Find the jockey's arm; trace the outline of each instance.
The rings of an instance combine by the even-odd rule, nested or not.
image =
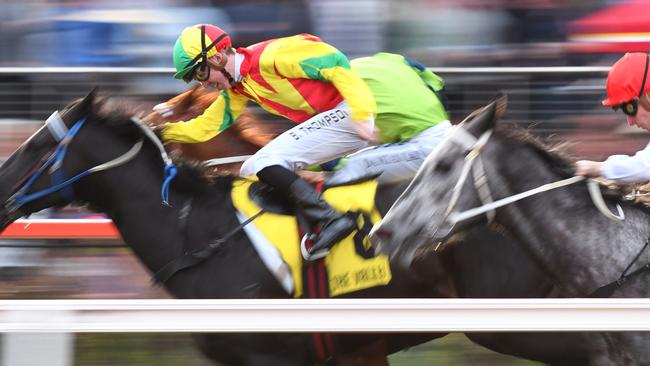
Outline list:
[[[220,95],[200,116],[188,121],[170,122],[163,125],[162,137],[165,142],[192,143],[196,143],[208,141],[233,124],[245,108],[248,100],[245,96],[229,91],[222,91]]]
[[[639,151],[633,156],[621,155],[615,155],[611,156],[604,161],[601,168],[601,173],[604,178],[630,183],[637,183],[650,181],[650,143],[643,150]]]
[[[371,120],[376,112],[376,105],[374,97],[366,84],[357,73],[351,69],[349,61],[344,54],[329,44],[322,42],[314,42],[303,40],[284,46],[275,61],[275,68],[282,75],[288,78],[305,78],[319,80],[332,83],[343,97],[351,111],[353,120],[360,122]]]

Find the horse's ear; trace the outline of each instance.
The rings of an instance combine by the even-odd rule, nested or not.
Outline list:
[[[508,95],[502,92],[498,92],[493,101],[496,105],[495,118],[495,122],[499,121],[503,116],[505,113],[507,109],[508,101]]]
[[[82,100],[79,105],[79,109],[83,116],[87,114],[91,111],[92,107],[95,102],[97,93],[97,87],[94,87]]]
[[[70,126],[76,122],[84,116],[88,115],[92,109],[95,102],[97,92],[97,88],[95,87],[83,98],[74,102],[67,108],[63,111],[61,115],[66,125]]]
[[[504,115],[507,108],[507,95],[500,93],[487,105],[473,112],[463,121],[468,124],[467,129],[468,131],[478,138],[484,132],[495,127],[499,119]]]

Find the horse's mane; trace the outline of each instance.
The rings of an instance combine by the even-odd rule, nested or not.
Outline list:
[[[496,134],[516,143],[528,146],[541,156],[549,165],[549,167],[564,177],[572,177],[575,173],[574,163],[576,159],[568,152],[566,147],[570,145],[565,142],[545,142],[525,129],[516,125],[509,124],[509,125],[500,124],[495,130]],[[599,179],[604,197],[619,201],[625,201],[646,211],[650,212],[650,197],[644,197],[650,193],[650,186],[617,182],[603,179]]]
[[[138,106],[118,98],[113,98],[103,97],[98,99],[92,104],[90,114],[93,118],[88,121],[92,123],[99,123],[109,127],[116,134],[123,137],[135,140],[142,137],[143,133],[130,119],[138,113]],[[185,159],[181,155],[171,154],[171,157],[177,169],[178,173],[173,182],[174,189],[185,191],[197,192],[205,190],[224,190],[230,188],[235,177],[231,175],[221,174],[212,174],[213,171],[203,166],[195,160],[191,159]],[[70,104],[65,110],[71,109],[81,101],[79,100]],[[145,144],[143,148],[147,148],[155,149],[154,144]]]
[[[544,142],[541,138],[534,135],[527,130],[519,126],[512,124],[498,124],[495,130],[496,135],[501,136],[509,140],[531,148],[547,162],[550,168],[557,172],[562,176],[573,176],[575,170],[573,166],[576,159],[567,151],[568,144],[563,142]]]
[[[195,160],[189,160],[179,156],[172,158],[178,172],[177,176],[173,179],[173,189],[181,191],[199,193],[199,192],[229,191],[233,182],[237,177],[231,174],[212,174],[211,170],[205,167]]]

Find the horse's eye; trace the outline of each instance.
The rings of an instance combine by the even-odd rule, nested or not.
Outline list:
[[[451,166],[450,162],[443,160],[442,160],[438,162],[435,167],[435,171],[438,173],[446,173],[450,171],[451,167]]]

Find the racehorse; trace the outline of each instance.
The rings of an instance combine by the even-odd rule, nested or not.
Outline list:
[[[230,195],[234,179],[228,176],[205,179],[203,170],[192,164],[179,164],[168,197],[170,206],[161,205],[160,188],[165,178],[160,150],[154,140],[147,138],[144,129],[134,123],[129,115],[96,101],[92,92],[84,100],[73,103],[58,115],[53,115],[46,124],[17,149],[0,168],[0,231],[18,218],[48,207],[64,206],[72,202],[88,204],[91,209],[108,215],[134,253],[151,272],[156,273],[169,263],[187,253],[203,249],[214,239],[223,238],[239,225]],[[287,298],[291,297],[266,267],[244,231],[235,231],[217,251],[202,263],[176,273],[164,283],[166,289],[177,298]],[[311,334],[202,334],[195,337],[201,350],[214,360],[229,365],[312,365],[318,363],[311,350]],[[385,355],[436,337],[442,334],[348,334],[335,337],[341,357],[334,361],[343,364],[387,365]],[[416,280],[409,274],[395,269],[390,284],[354,293],[351,297],[428,297],[436,295],[428,284]],[[379,199],[393,200],[396,196]]]
[[[371,241],[397,261],[408,264],[418,250],[487,222],[504,228],[557,286],[561,296],[573,297],[602,296],[627,297],[648,297],[650,293],[647,284],[649,278],[646,263],[650,262],[650,252],[646,248],[650,234],[650,216],[647,207],[627,202],[619,202],[619,198],[608,197],[609,208],[619,203],[625,216],[624,222],[605,214],[590,200],[587,185],[578,184],[581,178],[573,177],[573,164],[557,151],[548,148],[525,132],[496,125],[506,106],[506,97],[499,97],[477,117],[462,124],[427,159],[410,185],[371,234]],[[585,335],[587,355],[591,365],[650,365],[650,334],[625,332],[620,333],[589,333]],[[551,182],[560,187],[535,195],[533,189],[549,187]],[[529,196],[519,201],[514,198]]]
[[[232,178],[222,177],[211,183],[200,177],[202,173],[192,166],[181,166],[171,192],[172,207],[162,207],[157,188],[164,179],[160,154],[153,143],[146,140],[139,153],[123,155],[125,151],[132,151],[144,134],[125,114],[95,102],[92,93],[82,101],[73,104],[61,113],[60,119],[68,129],[85,118],[85,124],[73,139],[67,138],[67,156],[57,163],[67,177],[74,177],[96,164],[121,161],[122,165],[85,176],[71,184],[71,188],[36,196],[19,206],[11,198],[27,182],[29,188],[24,194],[39,192],[59,183],[51,183],[45,175],[31,181],[28,177],[56,146],[61,127],[49,122],[18,149],[0,169],[0,230],[19,217],[52,206],[62,206],[71,201],[89,203],[95,210],[107,213],[138,257],[153,272],[184,252],[200,248],[211,239],[221,236],[239,225],[229,197]],[[465,296],[470,297],[544,297],[553,295],[553,285],[537,266],[516,250],[515,244],[497,232],[482,228],[466,233],[465,239],[444,254],[430,253],[413,266],[428,282],[422,283],[397,268],[389,285],[357,293],[352,296],[383,297]],[[187,269],[173,276],[165,285],[173,295],[182,298],[256,298],[288,296],[266,269],[245,235],[239,232],[215,255],[199,266]],[[309,336],[289,334],[278,337],[245,334],[231,335],[210,334],[196,336],[200,348],[212,358],[228,364],[243,365],[272,364],[295,365],[310,364]],[[468,335],[478,343],[500,352],[554,364],[578,365],[584,363],[581,336],[567,333],[529,335],[498,333]],[[396,335],[344,336],[339,343],[344,355],[358,355],[360,364],[370,365],[367,349],[385,361],[384,355],[442,334],[400,336]],[[376,199],[379,210],[384,213],[407,185],[380,186]],[[179,221],[179,215],[190,196],[193,202],[190,216]],[[491,259],[502,264],[498,269],[485,268]],[[380,349],[362,347],[380,344]],[[520,274],[514,278],[510,275],[514,270]]]

